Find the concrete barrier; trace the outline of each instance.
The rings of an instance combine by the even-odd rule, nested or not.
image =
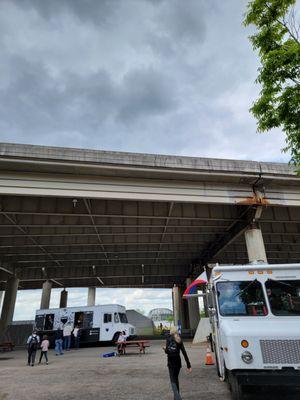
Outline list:
[[[209,320],[209,318],[201,318],[199,323],[193,340],[193,344],[205,342],[207,340],[207,336],[211,333],[211,328]]]

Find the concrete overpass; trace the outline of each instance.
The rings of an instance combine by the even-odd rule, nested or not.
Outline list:
[[[293,168],[285,164],[113,152],[1,143],[0,151],[0,290],[7,290],[1,317],[5,324],[11,321],[16,289],[43,288],[42,306],[48,306],[52,287],[89,287],[89,303],[93,305],[96,287],[146,287],[173,288],[174,305],[183,320],[183,307],[178,300],[183,287],[209,263],[247,263],[250,259],[267,258],[270,263],[300,262],[300,180]],[[65,294],[61,304],[67,303]]]

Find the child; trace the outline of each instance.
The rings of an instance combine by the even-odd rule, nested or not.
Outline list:
[[[39,360],[39,364],[40,364],[43,357],[44,355],[45,357],[47,366],[48,364],[48,351],[50,343],[49,342],[47,335],[44,335],[43,338],[41,345],[41,352]]]

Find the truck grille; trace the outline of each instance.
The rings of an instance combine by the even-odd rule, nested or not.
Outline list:
[[[261,351],[262,353],[263,363],[268,364],[300,364],[300,340],[260,340]]]

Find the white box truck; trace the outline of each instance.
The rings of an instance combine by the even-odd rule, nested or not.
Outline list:
[[[300,264],[249,264],[251,265],[217,266],[213,268],[211,279],[208,285],[207,298],[209,306],[209,316],[212,328],[212,342],[215,353],[218,372],[221,380],[227,380],[230,386],[233,400],[243,399],[245,386],[250,385],[279,385],[300,386]]]
[[[56,330],[62,330],[65,324],[71,324],[73,329],[77,324],[81,329],[81,343],[92,343],[108,341],[117,341],[119,331],[125,331],[127,336],[133,336],[137,333],[134,326],[128,323],[125,307],[120,305],[113,304],[103,305],[76,307],[46,309],[36,310],[35,325],[39,335],[46,334],[52,343]]]

